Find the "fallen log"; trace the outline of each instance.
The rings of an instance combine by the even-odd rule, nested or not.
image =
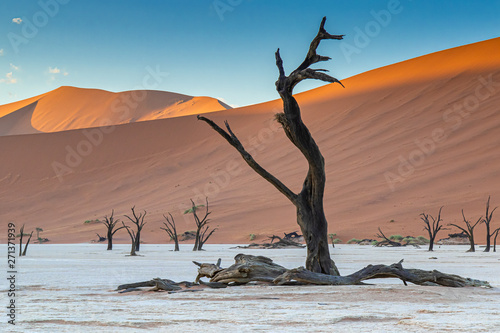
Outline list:
[[[199,283],[201,277],[206,277],[211,278],[217,273],[223,269],[220,266],[221,262],[221,258],[219,258],[216,264],[203,263],[199,263],[195,261],[192,261],[194,264],[200,267],[198,270],[198,274],[195,280],[195,283]]]
[[[275,279],[273,282],[279,285],[288,283],[291,281],[295,281],[308,284],[319,285],[354,285],[363,284],[362,281],[381,278],[399,278],[406,286],[406,281],[418,285],[434,286],[439,285],[449,287],[491,287],[487,281],[483,281],[466,278],[456,275],[446,274],[436,270],[428,271],[417,269],[404,269],[402,265],[403,259],[399,262],[391,265],[369,265],[362,269],[352,274],[345,276],[334,276],[311,272],[302,267],[289,270]]]
[[[245,284],[252,281],[271,282],[277,277],[288,270],[282,266],[273,263],[272,259],[262,256],[257,256],[241,254],[235,255],[235,264],[225,269],[223,269],[212,276],[210,282],[217,282],[229,284],[230,283]]]
[[[406,286],[408,282],[418,285],[428,286],[463,287],[480,287],[491,288],[490,284],[486,281],[477,280],[456,275],[443,273],[436,270],[428,271],[417,269],[405,269],[402,264],[403,260],[391,265],[369,265],[358,271],[346,276],[336,276],[313,272],[301,267],[288,270],[284,267],[274,263],[272,259],[262,256],[239,254],[235,256],[235,263],[227,268],[221,268],[221,258],[215,264],[192,262],[199,267],[195,283],[185,281],[177,283],[171,280],[157,278],[152,280],[122,285],[118,286],[117,290],[133,291],[143,287],[152,287],[151,291],[165,290],[170,293],[188,291],[187,289],[197,286],[200,291],[200,286],[212,288],[223,288],[230,286],[246,284],[250,282],[260,282],[277,285],[303,284],[314,285],[357,285],[366,284],[362,281],[383,278],[396,278],[401,280]],[[202,282],[201,277],[210,278],[210,282]]]
[[[305,248],[306,246],[300,243],[299,243],[292,239],[285,238],[281,238],[278,236],[272,235],[274,236],[268,237],[271,239],[271,243],[263,243],[261,244],[253,243],[247,246],[238,246],[234,248],[241,248],[246,249],[246,248],[269,249],[276,249],[287,248],[292,247]],[[278,242],[273,243],[275,239],[278,239]]]
[[[158,291],[162,290],[171,293],[175,292],[188,291],[187,289],[200,286],[201,285],[210,288],[224,288],[228,285],[217,283],[213,283],[209,282],[207,283],[200,281],[200,283],[194,283],[186,281],[177,282],[167,279],[154,278],[152,280],[133,283],[120,285],[115,289],[123,293],[132,291],[141,290],[138,288],[153,287],[147,291]]]

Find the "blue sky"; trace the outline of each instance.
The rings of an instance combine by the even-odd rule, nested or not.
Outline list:
[[[287,73],[299,65],[306,53],[310,42],[315,35],[322,17],[327,15],[326,30],[333,34],[346,34],[345,41],[323,41],[318,52],[334,59],[319,66],[329,69],[332,75],[341,79],[372,69],[436,51],[497,37],[500,33],[500,0],[466,1],[386,0],[360,1],[312,0],[308,1],[280,0],[143,0],[99,0],[3,0],[0,5],[0,104],[5,104],[46,92],[64,85],[118,91],[146,88],[176,92],[189,95],[217,97],[232,105],[244,106],[278,98],[274,84],[278,74],[273,53],[280,47]],[[319,86],[320,82],[303,82],[295,89],[299,92]]]

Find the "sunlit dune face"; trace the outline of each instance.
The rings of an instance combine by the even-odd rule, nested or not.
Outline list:
[[[71,87],[62,87],[45,94],[11,104],[0,106],[0,117],[13,113],[38,100],[37,108],[32,112],[31,126],[25,121],[18,121],[16,126],[24,126],[10,132],[21,133],[54,132],[68,130],[121,124],[207,113],[227,109],[218,100],[208,97],[195,97],[161,91],[134,91],[115,93],[94,89],[83,89]],[[435,79],[468,71],[476,71],[500,67],[500,57],[496,56],[500,47],[500,38],[490,40],[430,54],[366,72],[343,80],[344,88],[337,84],[331,84],[296,95],[299,102],[305,104],[330,100],[336,97],[342,98],[387,87]],[[281,101],[278,100],[238,109],[242,114],[275,113],[281,110]],[[18,115],[19,118],[26,118],[26,115]]]
[[[217,100],[206,97],[194,97],[156,91],[112,93],[95,90],[63,87],[38,99],[1,107],[19,107],[19,116],[14,112],[0,119],[0,132],[5,121],[25,129],[62,132],[0,137],[0,150],[6,157],[0,165],[0,202],[10,209],[3,214],[4,220],[37,221],[51,243],[87,242],[103,231],[101,224],[84,224],[85,220],[100,218],[114,210],[117,218],[129,213],[132,206],[149,211],[143,240],[148,243],[168,243],[167,236],[159,231],[167,211],[173,214],[180,233],[194,229],[192,217],[182,213],[189,207],[191,197],[199,204],[205,204],[205,196],[209,197],[213,226],[218,228],[209,242],[248,244],[250,234],[255,234],[257,242],[268,240],[269,236],[298,230],[295,210],[288,200],[248,167],[239,154],[208,126],[197,120],[195,114],[222,109]],[[493,208],[500,204],[500,187],[498,182],[500,159],[500,59],[493,58],[500,47],[500,38],[421,57],[364,73],[344,80],[345,89],[336,83],[296,95],[304,121],[325,157],[327,183],[323,200],[330,231],[344,242],[352,238],[376,238],[378,226],[387,235],[426,236],[419,215],[424,212],[435,216],[442,205],[445,223],[462,223],[461,208],[472,221],[484,214],[485,202],[490,194]],[[300,191],[308,168],[307,162],[273,119],[274,114],[281,111],[281,99],[265,103],[212,113],[208,117],[220,125],[226,120],[245,147],[261,165],[295,192]],[[62,131],[66,129],[100,125],[104,120],[121,125],[106,133],[97,128]],[[58,178],[53,167],[55,161],[72,171]],[[484,228],[479,225],[474,231],[479,243],[484,241]],[[129,235],[118,232],[115,241],[119,243],[130,242]],[[457,230],[449,229],[439,234],[439,238]]]
[[[297,95],[298,99],[303,102],[311,101],[338,96],[343,96],[355,94],[365,91],[373,91],[384,87],[395,86],[405,83],[415,83],[426,80],[436,79],[452,75],[457,75],[465,71],[474,72],[500,68],[500,57],[497,56],[500,49],[500,38],[463,46],[434,53],[376,69],[342,80],[345,89],[336,84],[332,84]]]
[[[62,87],[48,93],[29,99],[0,107],[0,115],[7,115],[17,112],[27,112],[22,110],[25,106],[37,101],[36,109],[30,113],[31,123],[24,121],[22,123],[23,128],[16,129],[10,132],[19,133],[54,132],[77,129],[114,125],[183,116],[218,111],[227,109],[218,100],[208,97],[196,97],[160,91],[130,91],[119,93],[115,93],[94,89],[85,89],[70,87]],[[21,127],[21,122],[17,121],[16,125]],[[27,116],[19,114],[18,118]]]

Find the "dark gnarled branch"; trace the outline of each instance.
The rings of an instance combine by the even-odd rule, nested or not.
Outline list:
[[[288,198],[294,205],[296,200],[297,195],[294,193],[279,180],[271,174],[256,162],[251,155],[244,148],[240,141],[232,131],[227,121],[225,123],[228,133],[211,120],[207,118],[202,116],[197,116],[198,120],[202,120],[208,124],[239,152],[245,161],[252,169],[269,182]]]
[[[342,40],[344,35],[331,35],[323,28],[326,21],[326,17],[323,17],[318,33],[311,43],[305,59],[300,66],[298,66],[287,78],[284,70],[279,48],[278,49],[275,54],[276,60],[276,64],[280,73],[278,81],[276,83],[277,89],[280,94],[288,93],[291,95],[294,87],[301,81],[305,79],[315,79],[327,82],[334,83],[336,82],[340,84],[344,87],[342,83],[337,79],[329,75],[321,72],[325,72],[328,70],[320,69],[311,69],[310,66],[318,62],[330,60],[332,58],[329,57],[318,55],[316,51],[321,41],[327,39]]]

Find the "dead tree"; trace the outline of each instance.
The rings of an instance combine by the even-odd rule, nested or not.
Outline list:
[[[174,251],[179,251],[179,244],[178,237],[176,229],[175,221],[171,214],[169,213],[170,218],[166,216],[163,214],[164,219],[167,221],[162,223],[166,226],[164,227],[166,228],[160,227],[160,229],[165,230],[170,237],[170,239],[174,241],[175,242],[175,246]]]
[[[496,252],[496,243],[498,235],[500,231],[500,227],[498,228],[492,232],[492,235],[496,235],[494,237],[493,248],[493,252]]]
[[[205,243],[208,239],[217,229],[215,228],[211,230],[207,235],[207,233],[210,227],[208,224],[210,220],[208,217],[211,213],[209,210],[208,198],[206,198],[206,203],[205,208],[206,208],[204,217],[201,220],[198,216],[197,213],[198,208],[202,207],[204,205],[196,206],[193,200],[191,200],[192,205],[191,209],[185,211],[185,213],[192,213],[194,218],[197,229],[196,231],[195,242],[193,249],[193,251],[200,251]]]
[[[486,213],[485,217],[482,221],[486,226],[486,247],[484,251],[485,252],[489,252],[490,250],[491,243],[491,239],[495,231],[494,231],[490,233],[492,216],[494,212],[498,207],[495,207],[491,212],[489,211],[490,205],[490,197],[489,195],[488,200],[486,206]]]
[[[473,233],[474,229],[478,223],[482,221],[482,217],[481,217],[473,224],[471,224],[471,222],[467,220],[462,209],[462,213],[463,219],[467,229],[461,227],[455,224],[449,224],[456,227],[460,229],[464,233],[466,234],[469,240],[470,244],[470,248],[467,252],[475,252],[475,248],[474,235]]]
[[[30,234],[25,246],[24,250],[23,251],[22,256],[26,256],[28,246],[32,237],[33,233],[33,230]]]
[[[341,40],[344,35],[331,35],[323,28],[327,17],[323,17],[317,36],[312,40],[305,61],[286,77],[279,49],[275,52],[276,62],[279,72],[279,77],[276,83],[276,88],[283,102],[284,113],[275,114],[275,119],[281,124],[287,137],[297,147],[307,160],[309,168],[301,191],[296,194],[254,160],[252,156],[246,151],[240,141],[232,131],[226,120],[225,124],[227,131],[223,129],[209,119],[198,115],[199,120],[206,122],[236,149],[251,168],[275,187],[295,205],[297,212],[297,222],[300,227],[307,246],[306,269],[316,272],[335,275],[339,274],[334,262],[330,259],[327,231],[327,222],[324,212],[323,199],[326,180],[325,171],[325,161],[317,145],[308,129],[302,120],[299,106],[293,95],[293,88],[301,81],[307,79],[315,79],[332,83],[336,82],[342,84],[337,79],[326,74],[324,69],[311,69],[310,66],[318,62],[330,60],[331,58],[316,54],[316,50],[322,40],[329,39]]]
[[[112,210],[112,215],[108,218],[107,214],[104,218],[105,220],[100,223],[102,223],[106,226],[107,230],[107,235],[108,245],[107,250],[112,250],[113,244],[112,242],[114,234],[119,230],[124,228],[123,226],[115,229],[116,225],[119,221],[118,219],[114,219],[113,214],[114,216],[114,210]],[[99,242],[100,240],[101,242],[101,237],[98,235],[100,238]]]
[[[440,216],[443,207],[441,207],[438,214],[437,219],[436,219],[431,215],[423,213],[419,214],[421,215],[421,219],[425,224],[425,231],[426,229],[429,235],[429,247],[428,251],[433,251],[433,247],[436,236],[438,232],[442,229],[442,225],[439,224],[442,220]],[[432,226],[429,220],[429,216],[432,220]]]
[[[134,256],[138,255],[136,253],[137,235],[130,227],[125,225],[124,222],[122,222],[123,226],[127,231],[131,239],[131,249],[130,256]]]
[[[24,234],[24,225],[23,225],[20,230],[20,245],[19,256],[26,256],[27,249],[30,242],[31,238],[33,234],[33,230],[30,234],[23,251],[23,236],[28,235],[29,234]]]
[[[402,245],[401,243],[397,242],[395,242],[386,237],[385,235],[379,227],[378,229],[379,233],[376,236],[383,239],[383,241],[377,242],[378,243],[374,246],[380,247],[384,246],[397,247],[401,247]]]
[[[288,233],[288,235],[285,231],[284,234],[285,237],[284,238],[289,240],[292,239],[297,239],[303,236],[301,235],[299,235],[295,230],[294,232]]]
[[[144,219],[147,213],[144,209],[144,213],[140,213],[138,216],[135,212],[135,206],[131,208],[133,214],[133,218],[132,218],[127,215],[125,215],[132,223],[136,225],[137,231],[135,232],[136,238],[135,236],[136,242],[135,250],[138,251],[140,250],[140,237],[142,229],[146,223]]]
[[[98,233],[95,234],[99,237],[98,238],[97,242],[102,242],[106,241],[107,238],[99,235]]]

